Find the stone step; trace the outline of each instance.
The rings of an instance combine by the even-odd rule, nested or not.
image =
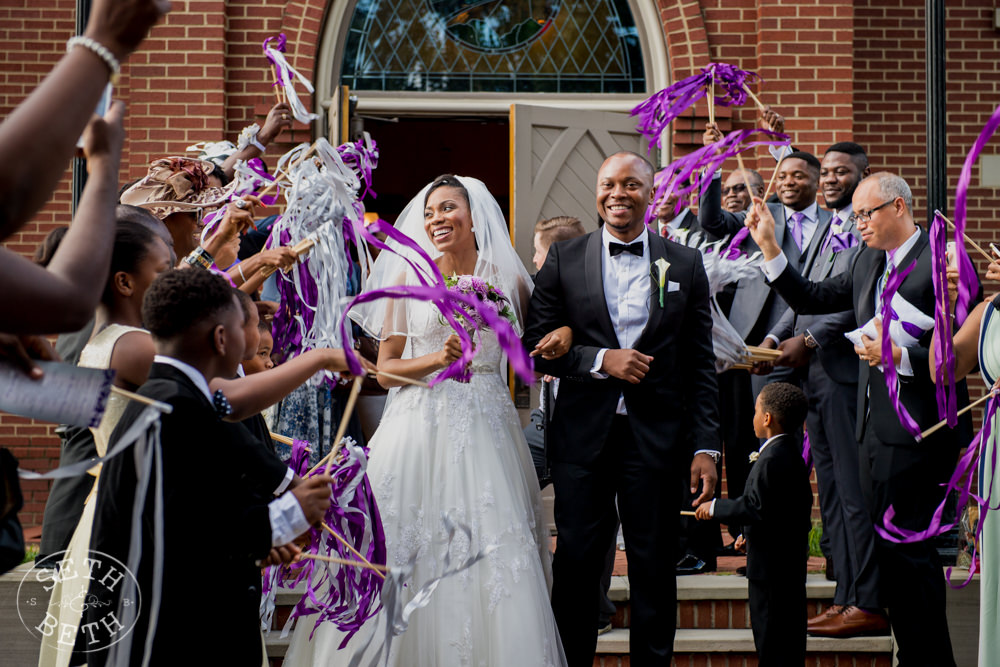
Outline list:
[[[674,664],[695,667],[714,665],[737,665],[756,666],[757,662],[751,629],[677,629],[674,643]],[[822,667],[835,664],[839,667],[891,667],[893,646],[891,636],[842,639],[808,637],[806,667]],[[625,629],[615,629],[599,637],[594,667],[628,667],[629,630]]]
[[[728,664],[734,664],[732,659],[747,658],[747,665],[756,665],[756,655],[751,631],[747,629],[678,629],[674,641],[675,660],[677,664],[694,665],[707,665],[709,656],[725,656],[730,659]],[[893,646],[891,636],[843,639],[807,638],[807,665],[820,665],[822,657],[835,656],[838,667],[864,666],[869,667],[891,667]],[[628,667],[629,629],[615,629],[598,637],[596,667]],[[289,638],[281,639],[276,632],[265,640],[269,659],[281,658],[286,654]]]
[[[742,576],[709,574],[677,577],[678,594],[677,629],[750,629],[747,580]],[[628,628],[630,624],[630,590],[627,576],[613,576],[608,596],[616,605],[616,613],[612,620],[613,628]],[[834,584],[826,580],[823,575],[807,575],[807,608],[806,613],[810,616],[818,614],[830,604],[834,593]],[[279,589],[276,595],[276,607],[274,627],[282,628],[293,606],[299,601],[303,588],[292,590]]]

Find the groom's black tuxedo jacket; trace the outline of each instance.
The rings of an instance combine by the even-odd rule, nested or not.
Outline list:
[[[875,296],[878,282],[885,269],[885,252],[862,244],[849,270],[820,282],[810,282],[789,266],[770,284],[796,312],[802,314],[825,313],[853,309],[858,327],[875,317]],[[859,442],[863,439],[866,427],[871,428],[880,444],[926,449],[929,443],[918,444],[900,422],[892,405],[883,372],[860,361],[858,393],[857,434]],[[929,351],[933,330],[928,330],[920,339],[917,346],[908,348],[909,359],[913,369],[913,377],[899,375],[899,395],[902,403],[923,430],[939,421],[934,387],[929,368]],[[931,250],[927,233],[921,229],[919,239],[897,266],[903,271],[916,260],[916,265],[899,287],[898,294],[925,314],[933,316],[935,304],[932,276]],[[957,383],[959,405],[968,403],[968,394],[965,381]],[[952,439],[956,436],[947,429],[941,429],[941,437]],[[959,419],[967,422],[965,429],[971,439],[971,421]],[[981,300],[981,290],[975,301]]]
[[[170,365],[155,363],[139,394],[173,405],[173,413],[161,415],[161,443],[163,474],[164,562],[162,596],[153,649],[153,664],[180,664],[192,656],[190,644],[181,640],[194,624],[203,624],[213,639],[196,650],[200,661],[260,665],[261,643],[259,630],[260,570],[253,562],[266,557],[272,544],[267,502],[285,477],[287,466],[268,452],[242,425],[222,422],[203,393],[181,372]],[[91,547],[127,564],[136,473],[130,450],[105,463],[100,476]],[[134,631],[130,664],[141,664],[152,596],[153,493],[149,493],[142,511],[143,549],[137,574],[142,606]],[[130,402],[110,439],[112,446],[123,435],[144,406]],[[118,599],[104,596],[111,607],[88,607],[82,623],[95,621],[117,607]],[[104,665],[107,655],[102,651],[73,657],[86,659],[90,665]]]
[[[589,373],[600,348],[620,348],[605,300],[602,266],[604,249],[600,230],[581,237],[551,245],[544,267],[537,274],[526,326],[525,343],[529,350],[548,332],[565,324],[573,329],[573,344],[567,355],[548,362],[536,356],[537,370],[562,378],[551,424],[550,453],[554,461],[588,464],[596,459],[609,434],[620,394],[624,395],[629,422],[644,463],[657,468],[689,462],[696,449],[719,449],[718,397],[707,279],[700,253],[649,232],[649,319],[633,348],[653,357],[648,374],[636,385],[610,377],[596,380]],[[666,279],[677,287],[671,292],[665,282],[661,309],[655,263],[660,258],[670,263]]]

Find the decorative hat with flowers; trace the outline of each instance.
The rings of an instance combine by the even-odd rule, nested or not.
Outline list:
[[[148,209],[157,217],[162,219],[174,212],[216,209],[226,203],[238,184],[235,180],[223,188],[210,187],[208,179],[215,166],[211,161],[182,157],[168,157],[154,160],[150,165],[147,175],[127,189],[121,196],[120,203],[138,206]]]

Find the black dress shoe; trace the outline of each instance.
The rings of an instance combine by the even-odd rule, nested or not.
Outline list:
[[[707,563],[703,560],[692,554],[687,554],[677,563],[676,570],[676,575],[683,575],[699,574],[716,570],[715,565]]]
[[[717,549],[716,553],[718,557],[734,557],[744,555],[736,551],[734,547],[734,542],[724,546]]]

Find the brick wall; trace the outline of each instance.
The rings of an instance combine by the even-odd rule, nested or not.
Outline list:
[[[729,62],[763,75],[760,98],[786,115],[796,146],[819,153],[836,140],[855,140],[867,147],[874,167],[897,170],[913,185],[919,219],[925,216],[923,1],[917,0],[852,1],[847,0],[657,0],[674,77],[686,76],[710,61]],[[121,181],[140,177],[151,158],[181,151],[198,140],[232,137],[247,123],[261,120],[274,99],[260,45],[265,38],[284,30],[292,47],[292,62],[307,78],[313,76],[327,3],[323,0],[278,1],[252,0],[175,0],[173,11],[125,67],[118,95],[128,104],[126,156]],[[1000,97],[1000,34],[992,28],[992,8],[964,0],[948,3],[948,179],[953,189],[965,154]],[[8,0],[0,10],[0,38],[13,47],[0,54],[0,115],[6,115],[40,81],[58,59],[74,26],[74,0]],[[57,441],[49,428],[0,414],[0,437],[28,466],[39,469],[55,465]],[[28,255],[54,225],[69,223],[70,194],[68,175],[41,213],[5,246]],[[997,226],[997,191],[978,187],[978,167],[968,196],[971,234],[980,241],[994,240]],[[678,153],[698,144],[708,108],[701,106],[676,125],[673,138]],[[39,524],[48,485],[29,482],[25,525]],[[753,127],[756,110],[749,108],[716,111],[723,127]],[[763,152],[748,156],[747,162],[769,176],[774,162]],[[296,127],[294,141],[309,140],[308,128]],[[331,2],[331,11],[343,11],[344,2]]]

